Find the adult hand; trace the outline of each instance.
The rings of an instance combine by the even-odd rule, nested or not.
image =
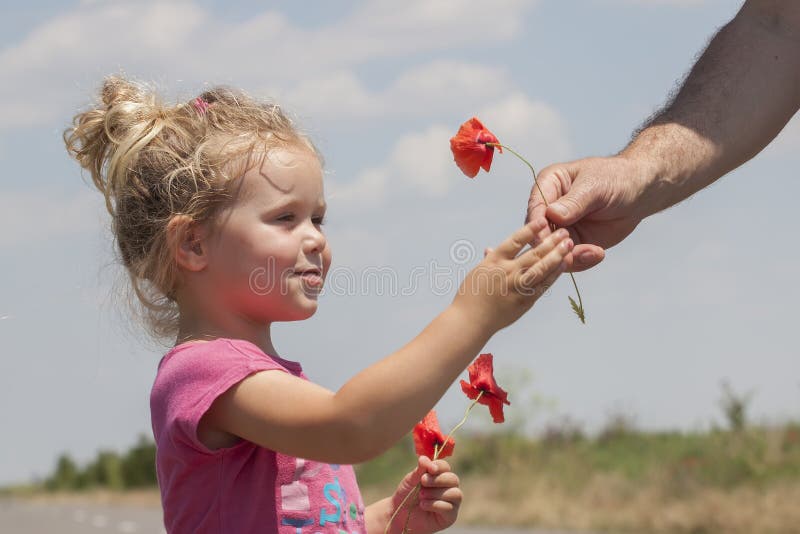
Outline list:
[[[538,186],[533,185],[528,207],[527,220],[535,220],[544,216],[557,227],[566,227],[575,245],[571,253],[564,258],[568,271],[577,272],[592,268],[604,259],[605,249],[617,244],[630,234],[643,218],[650,214],[642,199],[646,187],[652,180],[640,163],[622,156],[604,158],[589,158],[552,165],[542,170],[537,177]],[[550,229],[546,228],[538,234],[538,241],[550,234]],[[543,201],[540,188],[548,204]]]

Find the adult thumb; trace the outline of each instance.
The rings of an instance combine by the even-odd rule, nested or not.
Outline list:
[[[591,211],[599,207],[600,199],[597,188],[592,186],[586,181],[575,181],[569,191],[557,200],[549,205],[546,214],[547,218],[561,227],[573,225]]]

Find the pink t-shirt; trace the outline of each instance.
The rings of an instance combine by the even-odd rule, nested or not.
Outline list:
[[[166,528],[170,534],[238,534],[261,533],[299,534],[332,533],[365,534],[364,507],[352,466],[326,464],[284,455],[244,440],[228,448],[209,450],[197,437],[198,422],[218,396],[249,375],[266,369],[289,373],[307,380],[299,363],[267,355],[255,345],[243,340],[221,338],[210,342],[181,344],[168,352],[161,360],[151,393],[151,418],[157,450],[156,465]]]

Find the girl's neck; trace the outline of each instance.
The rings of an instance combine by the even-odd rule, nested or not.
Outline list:
[[[280,356],[275,349],[271,339],[271,324],[255,324],[241,318],[231,318],[224,320],[217,318],[211,320],[187,313],[182,310],[180,315],[179,330],[175,345],[192,341],[209,341],[220,338],[242,339],[254,344],[267,354],[276,356]]]

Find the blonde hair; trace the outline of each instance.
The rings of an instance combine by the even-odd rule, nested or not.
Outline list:
[[[103,195],[112,220],[112,232],[135,295],[141,307],[133,306],[157,339],[177,335],[179,312],[174,296],[180,278],[166,226],[174,216],[185,215],[197,223],[211,222],[217,212],[233,198],[232,182],[258,163],[270,149],[281,146],[304,146],[320,157],[314,147],[277,105],[257,101],[240,91],[225,87],[215,87],[188,102],[170,106],[163,104],[155,91],[145,85],[114,76],[105,80],[100,91],[100,101],[96,107],[77,114],[64,134],[67,151],[90,173],[94,184]]]

